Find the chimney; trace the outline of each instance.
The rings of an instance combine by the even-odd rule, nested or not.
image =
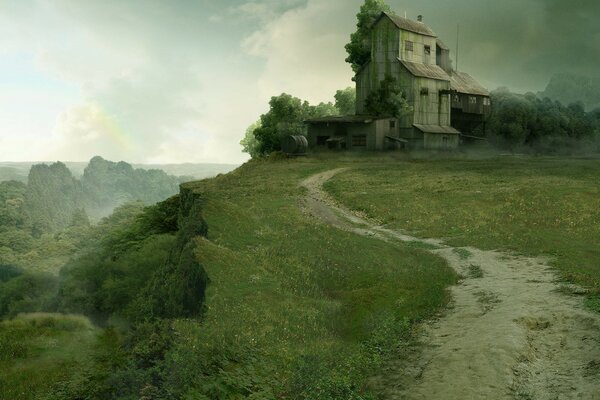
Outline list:
[[[418,22],[422,22],[423,21],[423,17],[422,15],[418,15],[417,20]]]

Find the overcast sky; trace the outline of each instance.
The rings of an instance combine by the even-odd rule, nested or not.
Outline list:
[[[114,160],[155,163],[188,162],[240,162],[246,159],[238,143],[247,127],[266,111],[269,97],[286,92],[313,102],[331,101],[336,90],[352,85],[350,66],[344,62],[344,46],[355,27],[355,15],[363,0],[87,0],[0,0],[0,161],[48,160],[83,161],[97,155]],[[597,73],[600,60],[600,0],[388,0],[395,12],[413,18],[422,13],[426,22],[447,44],[455,55],[457,25],[460,25],[459,69],[470,73],[491,90],[503,85],[520,92],[543,90],[553,72]]]

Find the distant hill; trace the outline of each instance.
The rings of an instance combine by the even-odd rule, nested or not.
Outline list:
[[[170,175],[186,177],[185,179],[192,178],[198,180],[213,177],[219,174],[229,172],[240,166],[236,164],[195,163],[184,163],[182,164],[131,164],[134,168],[149,169],[158,169],[163,171]],[[0,162],[0,182],[12,180],[20,181],[26,183],[29,172],[33,165],[44,164],[50,165],[54,162],[43,161],[19,162]],[[66,166],[76,178],[80,178],[88,164],[87,162],[63,162]]]
[[[125,162],[112,162],[97,156],[90,160],[89,164],[84,170],[81,182],[84,198],[84,206],[89,215],[94,219],[109,215],[114,208],[126,202],[139,200],[148,205],[161,201],[179,192],[179,185],[183,179],[168,174],[164,171],[159,169],[147,169],[136,168]]]
[[[566,73],[561,73],[553,76],[544,91],[537,93],[539,97],[543,98],[547,97],[553,100],[558,101],[566,105],[577,102],[582,102],[588,112],[600,107],[600,78],[592,78],[574,74]]]
[[[237,165],[215,164],[192,164],[148,165],[109,161],[98,156],[91,159],[89,163],[73,162],[62,163],[0,162],[0,182],[18,181],[25,185],[23,212],[29,225],[37,236],[45,232],[53,232],[63,229],[71,224],[75,215],[79,215],[84,211],[93,220],[98,220],[110,214],[115,207],[130,201],[140,201],[147,205],[161,201],[179,192],[179,184],[183,182],[211,177],[233,170]]]

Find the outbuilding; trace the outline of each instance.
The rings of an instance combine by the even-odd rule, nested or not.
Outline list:
[[[360,115],[352,115],[350,116],[335,116],[316,118],[305,121],[308,126],[308,147],[313,148],[348,150],[378,150],[393,149],[401,147],[408,141],[399,138],[399,126],[397,118],[379,117]]]

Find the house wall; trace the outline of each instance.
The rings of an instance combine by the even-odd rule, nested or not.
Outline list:
[[[377,129],[379,121],[375,121],[368,123],[355,123],[341,122],[337,123],[333,122],[325,123],[309,123],[307,137],[309,148],[314,148],[318,147],[318,137],[325,137],[330,138],[339,137],[345,137],[346,149],[351,150],[371,150],[382,149],[382,146],[378,147],[378,138],[377,133],[381,132],[381,128]],[[353,146],[353,136],[362,136],[366,136],[366,146]]]
[[[429,125],[433,125],[450,126],[450,100],[448,94],[440,95],[440,91],[448,90],[450,86],[449,82],[419,77],[414,79],[413,96],[413,101],[412,105],[414,109],[413,123]]]
[[[401,60],[411,62],[432,65],[436,65],[436,38],[422,35],[420,34],[403,30],[399,30],[400,34],[399,36],[400,42],[400,52],[398,56]],[[413,42],[413,50],[409,51],[407,47],[407,42]],[[429,46],[430,50],[430,55],[425,54],[425,46]]]
[[[450,73],[452,68],[450,59],[449,54],[450,54],[449,50],[443,49],[440,47],[436,45],[436,61],[437,65],[441,67],[446,72]]]
[[[440,149],[438,150],[454,149],[458,148],[459,144],[459,135],[455,134],[423,133],[423,147],[426,149]]]

